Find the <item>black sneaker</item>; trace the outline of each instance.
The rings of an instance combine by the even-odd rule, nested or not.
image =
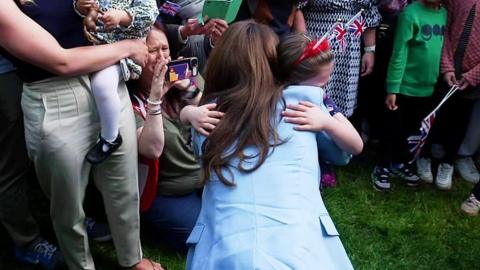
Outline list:
[[[390,178],[390,172],[388,168],[376,166],[374,169],[372,176],[373,185],[376,190],[384,192],[389,191],[391,187]]]
[[[98,141],[92,149],[90,149],[86,156],[87,161],[93,164],[98,164],[104,161],[115,151],[119,148],[123,141],[121,136],[119,133],[115,141],[110,143],[100,136]],[[103,146],[104,146],[104,145],[109,149],[105,151],[104,150]]]
[[[420,179],[417,175],[413,173],[409,166],[403,163],[399,164],[392,164],[390,168],[390,171],[396,176],[400,178],[405,180],[408,186],[414,187],[420,185]]]

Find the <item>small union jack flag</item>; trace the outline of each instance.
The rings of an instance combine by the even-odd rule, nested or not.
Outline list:
[[[159,12],[161,13],[172,16],[175,16],[181,8],[182,7],[178,4],[168,1],[167,1],[160,7]]]
[[[418,133],[407,138],[410,153],[412,154],[412,158],[411,162],[417,159],[420,154],[422,149],[425,144],[432,126],[435,120],[436,114],[441,107],[458,89],[458,85],[453,85],[445,96],[442,100],[437,106],[426,118],[422,120],[420,129]]]
[[[365,31],[366,29],[366,22],[362,15],[359,18],[354,20],[348,27],[349,32],[354,34],[357,38],[360,38]]]
[[[435,120],[436,114],[437,113],[432,113],[424,119],[423,119],[421,123],[421,127],[418,134],[413,135],[407,138],[408,143],[409,147],[409,150],[413,157],[412,161],[416,159],[417,159],[420,154],[422,149],[425,144],[432,126]]]
[[[347,31],[345,28],[344,24],[340,22],[338,22],[334,28],[333,33],[335,40],[339,44],[341,51],[344,51],[346,47],[346,37]]]

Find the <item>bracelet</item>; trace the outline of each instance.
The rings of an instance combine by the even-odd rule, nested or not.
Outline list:
[[[364,47],[364,52],[367,53],[375,53],[376,49],[376,48],[375,44],[374,46],[368,46]]]
[[[161,99],[157,101],[151,101],[148,97],[147,99],[147,103],[150,105],[157,106],[161,105],[163,101]]]
[[[152,110],[148,108],[147,109],[148,114],[151,115],[155,116],[156,115],[160,115],[162,114],[162,110],[161,107],[155,110]]]

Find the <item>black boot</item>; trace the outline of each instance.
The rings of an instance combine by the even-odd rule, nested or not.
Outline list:
[[[106,141],[100,134],[98,141],[92,149],[90,149],[86,156],[87,161],[93,164],[98,164],[102,162],[107,159],[110,155],[120,147],[123,141],[121,136],[119,133],[118,135],[114,142],[110,142]],[[103,148],[104,145],[107,145],[108,149],[107,151],[104,151]]]

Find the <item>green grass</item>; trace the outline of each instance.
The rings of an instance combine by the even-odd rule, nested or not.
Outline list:
[[[354,167],[339,171],[340,184],[338,188],[327,190],[324,195],[324,199],[341,235],[342,240],[356,269],[364,269],[368,270],[385,269],[479,269],[478,258],[480,247],[480,218],[471,218],[463,216],[460,211],[460,204],[470,192],[472,185],[462,181],[455,181],[453,190],[448,192],[437,191],[432,185],[425,185],[416,189],[409,188],[399,181],[394,181],[394,190],[387,194],[377,192],[372,190],[369,178],[371,167]]]
[[[337,188],[324,190],[323,197],[340,234],[345,247],[356,269],[374,270],[401,269],[479,269],[478,259],[480,252],[480,217],[466,217],[461,214],[459,206],[469,193],[472,185],[463,181],[455,180],[453,190],[448,192],[437,191],[432,185],[425,185],[416,189],[409,188],[398,180],[393,181],[393,191],[387,194],[374,191],[370,183],[371,166],[353,166],[338,170],[339,183]],[[171,270],[184,269],[184,257],[170,252],[145,245],[145,256],[161,262]],[[92,249],[98,269],[103,270],[115,269],[116,261],[112,244],[93,244]],[[11,247],[4,232],[0,232],[0,269],[23,269],[12,261],[4,250]]]

